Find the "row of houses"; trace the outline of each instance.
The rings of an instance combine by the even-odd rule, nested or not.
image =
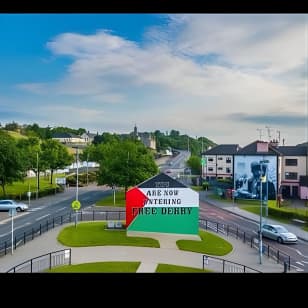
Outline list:
[[[99,134],[97,133],[95,134],[90,132],[84,133],[80,136],[72,133],[62,132],[64,133],[56,133],[52,135],[52,139],[58,140],[60,143],[65,144],[74,145],[85,146],[89,144],[91,144],[94,139],[94,137]],[[138,132],[137,128],[136,124],[132,133],[126,134],[119,135],[124,137],[129,136],[141,141],[145,146],[152,150],[156,150],[156,142],[155,137],[152,133],[142,132]]]
[[[221,144],[209,149],[201,154],[204,163],[202,167],[202,177],[208,181],[220,179],[232,179],[235,188],[238,181],[245,181],[251,174],[251,166],[256,163],[262,163],[267,166],[268,180],[272,181],[276,187],[277,195],[281,194],[284,198],[291,197],[298,197],[302,199],[308,199],[308,144],[301,144],[294,146],[279,146],[277,139],[269,142],[257,140],[242,148],[237,144]]]

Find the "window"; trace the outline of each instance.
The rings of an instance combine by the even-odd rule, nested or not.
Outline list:
[[[229,157],[226,158],[226,163],[231,163],[231,158]]]
[[[226,169],[226,173],[231,173],[231,168],[227,167]]]
[[[223,158],[222,157],[218,157],[218,160],[223,160]]]
[[[218,167],[218,170],[223,170],[223,168],[222,167]]]
[[[213,169],[214,168],[210,167],[209,166],[208,171],[213,171]]]
[[[295,172],[285,172],[285,179],[292,180],[297,180],[297,173]]]
[[[285,161],[285,165],[288,166],[297,166],[297,159],[286,159]]]
[[[213,158],[208,158],[209,163],[210,162],[213,162]]]

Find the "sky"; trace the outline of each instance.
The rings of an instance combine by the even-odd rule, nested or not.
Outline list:
[[[37,124],[42,127],[64,126],[76,129],[83,128],[93,133],[132,133],[135,124],[140,132],[152,132],[159,130],[164,133],[176,130],[193,138],[204,136],[218,144],[238,144],[243,147],[257,140],[280,139],[280,145],[295,145],[307,141],[308,121],[308,14],[145,14],[141,13],[113,14],[109,13],[91,14],[60,13],[12,14],[0,13],[0,122],[3,126],[14,121],[20,124]]]

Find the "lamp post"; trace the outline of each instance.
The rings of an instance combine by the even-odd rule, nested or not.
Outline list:
[[[88,182],[89,182],[88,175],[88,163],[89,157],[89,153],[87,153],[87,163],[86,168],[87,166],[86,170],[87,169],[87,187],[89,183]]]
[[[270,161],[266,160],[261,160],[260,163],[260,217],[259,236],[259,256],[260,264],[262,264],[262,252],[263,248],[262,237],[262,221],[263,201],[263,197],[262,184],[266,181],[267,183],[267,167],[265,176],[263,176],[263,164],[266,164]],[[266,191],[266,199],[267,201],[268,190],[267,188]]]
[[[37,154],[37,158],[36,156],[37,162],[37,183],[36,196],[36,200],[38,199],[39,187],[39,167],[38,152],[35,154]]]
[[[79,173],[78,162],[79,156],[78,147],[74,147],[76,148],[76,199],[78,202],[78,187],[79,180],[78,176],[79,178]]]
[[[80,204],[78,199],[78,195],[79,179],[78,180],[79,173],[79,169],[78,164],[79,156],[78,147],[72,147],[76,149],[76,197],[74,202],[78,205],[74,208],[75,210],[75,228],[77,228],[78,216],[78,209],[80,208]]]

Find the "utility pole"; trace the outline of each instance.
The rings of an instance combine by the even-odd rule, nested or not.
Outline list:
[[[271,127],[267,126],[266,126],[268,133],[268,137],[269,141],[268,139],[269,143],[271,140]]]
[[[259,131],[259,141],[262,141],[262,129],[258,128],[257,127],[257,131]]]
[[[36,153],[37,155],[37,186],[36,195],[36,199],[38,199],[39,187],[39,165],[38,152]]]

